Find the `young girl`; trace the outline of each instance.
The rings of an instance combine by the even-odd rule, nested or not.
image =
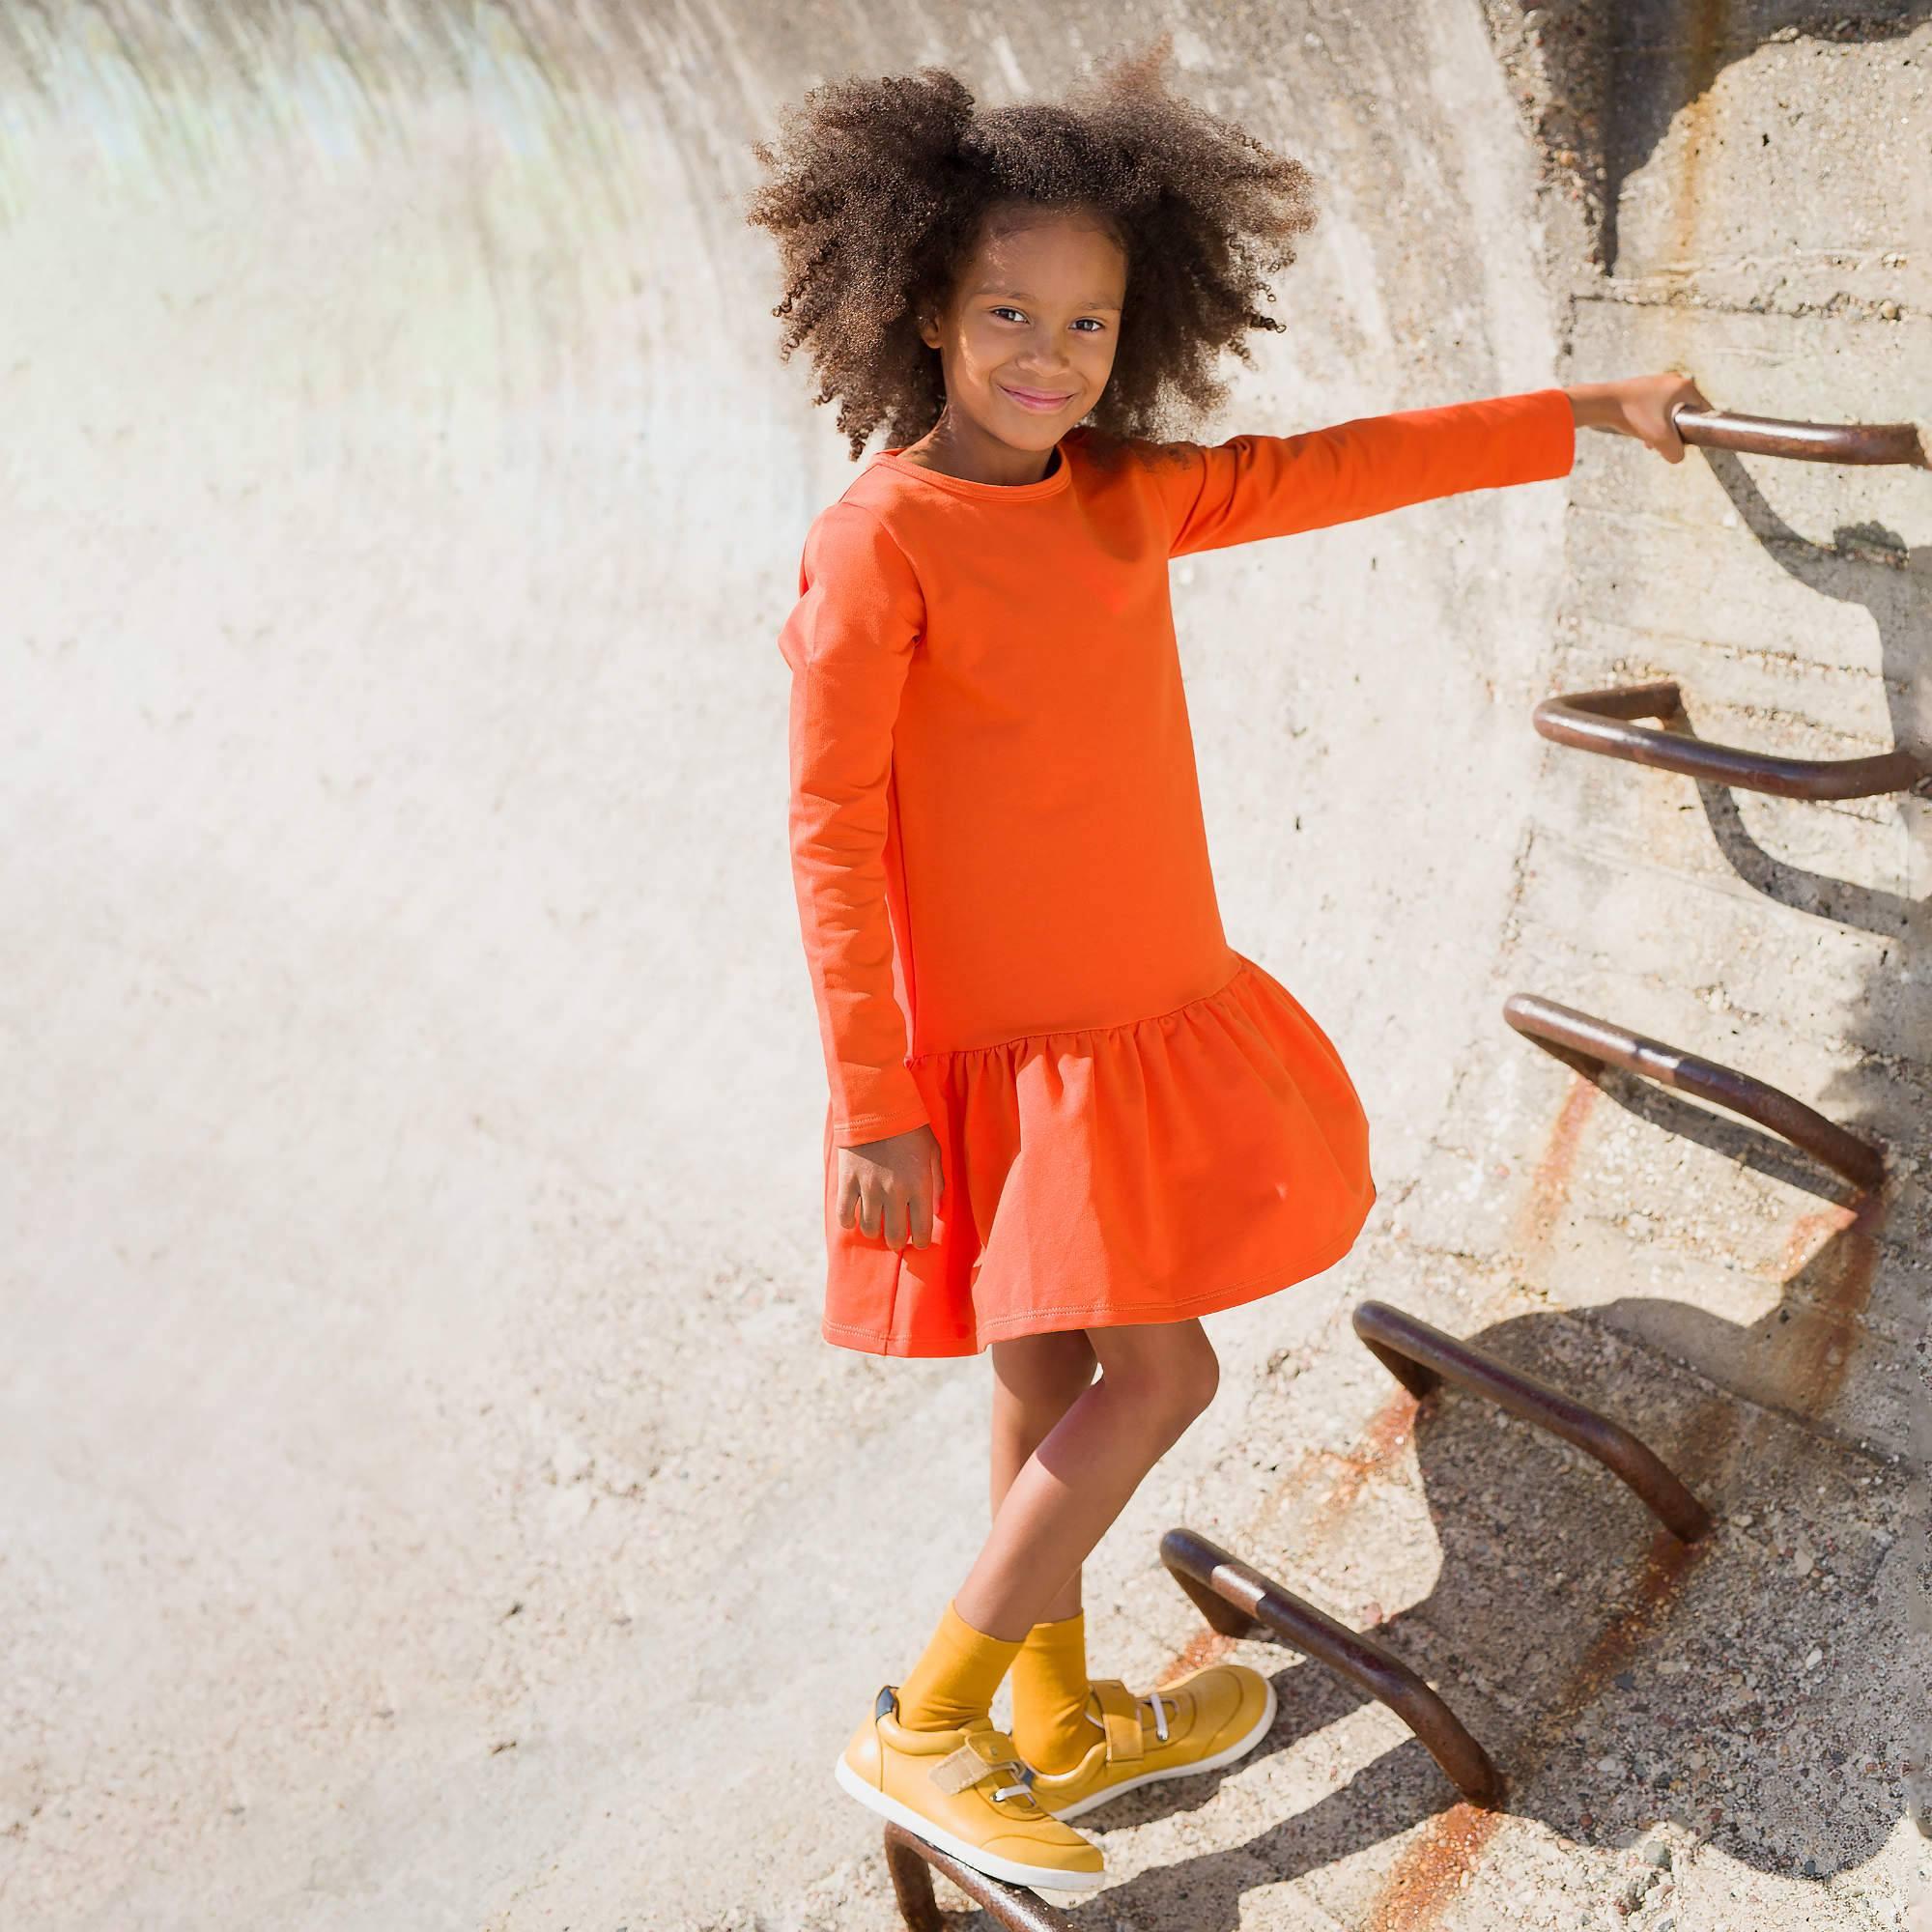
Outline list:
[[[754,153],[771,172],[749,210],[783,248],[785,355],[806,345],[855,457],[881,423],[891,440],[811,525],[781,649],[791,671],[789,847],[830,1090],[825,1125],[826,1342],[882,1355],[992,1354],[991,1533],[911,1671],[882,1689],[834,1768],[847,1793],[992,1877],[1068,1889],[1102,1882],[1101,1849],[1066,1821],[1141,1783],[1223,1766],[1255,1747],[1275,1716],[1272,1683],[1241,1663],[1214,1663],[1143,1696],[1086,1670],[1080,1566],[1144,1477],[1213,1397],[1218,1362],[1199,1318],[1307,1280],[1349,1251],[1375,1199],[1365,1118],[1342,1058],[1293,996],[1222,932],[1168,598],[1170,557],[1359,519],[1435,497],[1567,475],[1577,423],[1634,436],[1680,462],[1670,407],[1703,398],[1678,374],[1530,391],[1207,445],[1160,437],[1168,402],[1214,404],[1213,358],[1275,323],[1255,305],[1312,220],[1307,170],[1162,90],[1163,43],[1070,101],[983,112],[946,71],[819,86]],[[993,1727],[990,1702],[1012,1667],[1012,1734]]]

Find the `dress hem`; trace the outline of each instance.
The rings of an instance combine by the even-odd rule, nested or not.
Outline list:
[[[1242,1304],[1295,1285],[1326,1270],[1352,1249],[1378,1196],[1372,1184],[1360,1220],[1343,1240],[1312,1258],[1275,1268],[1192,1296],[1138,1308],[1122,1316],[1117,1302],[1029,1310],[978,1324],[975,1339],[951,1349],[895,1347],[895,1336],[857,1326],[821,1319],[820,1335],[826,1343],[858,1352],[911,1358],[955,1358],[984,1352],[988,1342],[1077,1327],[1140,1325],[1192,1318]]]

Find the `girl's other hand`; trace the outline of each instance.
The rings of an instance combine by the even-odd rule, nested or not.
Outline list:
[[[939,1144],[929,1124],[925,1123],[891,1137],[838,1149],[838,1219],[839,1227],[882,1238],[895,1250],[910,1244],[923,1249],[930,1244],[935,1205],[944,1191]]]
[[[1690,377],[1676,370],[1610,382],[1571,385],[1566,390],[1572,401],[1574,418],[1578,427],[1596,428],[1637,438],[1673,464],[1683,461],[1685,446],[1671,420],[1671,411],[1680,406],[1705,411],[1712,407]]]

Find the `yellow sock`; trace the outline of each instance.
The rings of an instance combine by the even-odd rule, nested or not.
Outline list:
[[[961,1728],[988,1723],[992,1698],[1024,1639],[1002,1639],[981,1633],[964,1621],[950,1601],[933,1637],[897,1690],[899,1720],[910,1728],[923,1730]]]
[[[1053,1774],[1072,1768],[1101,1734],[1085,1716],[1089,1690],[1083,1610],[1068,1618],[1034,1625],[1012,1664],[1012,1735],[1021,1758],[1037,1770]]]

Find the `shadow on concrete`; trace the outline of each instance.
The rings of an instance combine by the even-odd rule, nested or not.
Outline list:
[[[1719,1153],[1749,1170],[1820,1198],[1837,1200],[1843,1196],[1845,1182],[1780,1137],[1739,1117],[1714,1111],[1623,1069],[1607,1066],[1593,1082],[1606,1097],[1638,1121]]]
[[[1740,879],[1772,898],[1890,940],[1853,1007],[1847,1031],[1864,1051],[1857,1064],[1834,1076],[1819,1102],[1849,1127],[1888,1144],[1888,1164],[1904,1177],[1922,1176],[1932,1161],[1932,1137],[1920,1063],[1932,1028],[1932,800],[1908,795],[1895,802],[1906,847],[1905,893],[1891,893],[1831,878],[1781,862],[1749,837],[1728,790],[1698,786],[1714,836]],[[1932,546],[1911,546],[1899,533],[1874,523],[1838,526],[1830,544],[1811,542],[1778,517],[1737,454],[1705,448],[1701,452],[1744,524],[1781,569],[1815,592],[1869,611],[1879,639],[1881,675],[1895,746],[1932,757]],[[1855,1280],[1861,1268],[1875,1276],[1867,1296],[1913,1314],[1912,1331],[1887,1362],[1889,1381],[1904,1403],[1914,1520],[1924,1522],[1932,1496],[1932,1364],[1922,1340],[1932,1289],[1932,1232],[1922,1181],[1913,1181],[1886,1232],[1885,1253],[1869,1264],[1854,1229],[1842,1231],[1811,1264]],[[1932,1838],[1932,1715],[1919,1700],[1909,1756],[1906,1792],[1920,1835]],[[1921,1587],[1908,1599],[1903,1622],[1921,1641],[1932,1636],[1932,1593]]]
[[[1607,10],[1613,16],[1608,61],[1602,73],[1606,90],[1603,258],[1615,273],[1618,249],[1617,215],[1623,182],[1645,164],[1680,109],[1699,99],[1728,66],[1775,38],[1800,38],[1861,43],[1900,38],[1932,16],[1932,0],[1901,0],[1896,4],[1860,9],[1792,0],[1769,0],[1769,4],[1726,4],[1726,0],[1642,0]]]
[[[1624,183],[1645,165],[1680,112],[1702,99],[1725,69],[1774,40],[1804,39],[1841,43],[1887,41],[1906,36],[1932,15],[1932,0],[1896,0],[1896,4],[1861,8],[1815,4],[1815,0],[1631,0],[1631,4],[1605,5],[1603,0],[1546,0],[1536,33],[1546,83],[1539,113],[1538,139],[1574,184],[1588,212],[1598,257],[1608,273],[1618,273],[1618,213]],[[1502,37],[1512,40],[1521,29],[1511,22]]]
[[[1874,524],[1839,526],[1829,544],[1815,543],[1794,530],[1768,502],[1741,459],[1733,452],[1707,448],[1699,450],[1743,522],[1776,564],[1796,581],[1827,597],[1868,610],[1880,639],[1881,668],[1895,746],[1927,756],[1932,753],[1932,547],[1912,548],[1895,532]],[[1790,866],[1765,850],[1747,830],[1730,789],[1699,781],[1698,790],[1714,838],[1742,881],[1780,903],[1900,941],[1900,970],[1886,997],[1914,993],[1924,1007],[1923,983],[1908,968],[1923,962],[1932,900],[1878,891]],[[1909,798],[1900,805],[1921,854],[1932,807]],[[1921,1040],[1932,1009],[1918,1013]]]

